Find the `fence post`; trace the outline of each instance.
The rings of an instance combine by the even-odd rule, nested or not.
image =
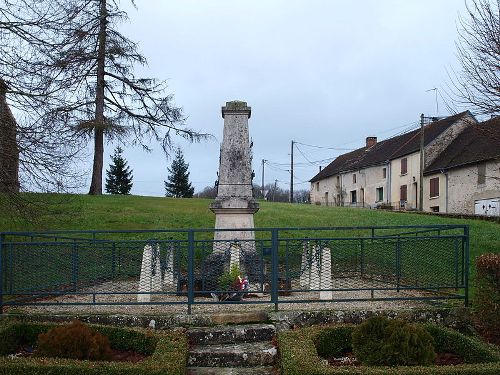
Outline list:
[[[278,240],[278,231],[275,227],[271,232],[272,238],[272,279],[271,302],[274,303],[275,311],[278,311],[278,291],[279,287],[278,284],[279,280],[278,276],[279,268]]]
[[[77,245],[76,240],[74,240],[72,250],[72,278],[73,290],[75,291],[77,290],[78,276],[78,249]]]
[[[115,256],[116,250],[116,244],[117,243],[113,242],[112,247],[112,262],[111,269],[112,279],[116,278],[115,277],[116,267],[116,254]]]
[[[468,307],[469,305],[469,239],[469,225],[464,226],[465,244],[465,254],[464,258],[465,264],[464,270],[465,268],[465,306]]]
[[[364,241],[361,237],[360,242],[360,267],[361,277],[364,277],[364,256]],[[373,239],[372,240],[373,242]]]
[[[454,262],[455,282],[455,289],[458,289],[459,283],[459,279],[458,260],[458,238],[455,238],[454,241]]]
[[[188,314],[191,314],[191,308],[194,301],[194,233],[191,228],[188,232],[188,278],[187,282],[188,286]]]
[[[397,292],[400,292],[400,286],[401,268],[400,256],[401,250],[401,239],[399,235],[398,236],[396,247],[396,272]]]
[[[3,284],[4,276],[3,257],[3,244],[5,241],[5,236],[2,232],[2,234],[0,234],[0,315],[3,314],[3,302],[4,286]]]

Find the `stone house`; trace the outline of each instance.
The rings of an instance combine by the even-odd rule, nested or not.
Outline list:
[[[452,213],[475,214],[493,216],[500,216],[500,118],[498,117],[467,128],[455,138],[451,144],[424,170],[424,210],[428,211]]]
[[[382,205],[414,210],[418,207],[420,166],[420,129],[419,129],[378,142],[376,137],[367,137],[366,146],[339,156],[310,180],[311,184],[311,203],[332,206],[349,206],[374,208]],[[453,116],[431,122],[424,127],[424,144],[425,166],[430,165],[453,141],[465,128],[477,122],[470,112],[466,111]]]

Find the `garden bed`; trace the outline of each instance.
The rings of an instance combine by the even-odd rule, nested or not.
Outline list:
[[[500,374],[500,354],[491,346],[475,338],[465,336],[455,331],[427,323],[424,327],[434,339],[436,351],[442,354],[437,358],[446,362],[430,366],[401,366],[397,367],[371,366],[363,366],[353,360],[349,354],[352,350],[351,345],[351,333],[354,327],[350,325],[310,327],[284,332],[278,336],[278,340],[281,354],[282,375],[339,374],[469,374]],[[461,364],[453,364],[453,358],[460,358]],[[340,363],[332,363],[336,357]]]
[[[39,334],[45,332],[56,325],[52,324],[38,323],[4,322],[0,327],[0,374],[20,374],[24,375],[37,374],[133,374],[185,374],[187,347],[187,342],[182,332],[163,332],[93,325],[93,329],[108,337],[112,348],[112,361],[105,361],[73,360],[69,359],[38,357],[27,353],[23,356],[23,351],[30,351],[35,346]]]

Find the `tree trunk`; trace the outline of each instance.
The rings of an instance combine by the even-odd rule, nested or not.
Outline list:
[[[94,195],[102,195],[102,178],[104,151],[104,129],[105,125],[104,112],[105,69],[105,61],[107,16],[107,7],[106,0],[100,0],[100,22],[98,40],[97,73],[96,100],[95,101],[95,124],[94,135],[95,139],[94,158],[91,184],[89,194]]]
[[[19,149],[17,143],[17,125],[13,115],[6,101],[6,93],[7,87],[4,81],[0,78],[0,193],[18,193],[20,188],[19,177]]]

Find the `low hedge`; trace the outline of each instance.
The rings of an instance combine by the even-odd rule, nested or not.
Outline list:
[[[32,345],[36,343],[39,334],[55,326],[55,324],[11,322],[0,326],[0,374],[25,375],[39,374],[70,375],[74,374],[91,375],[101,374],[106,375],[125,374],[129,375],[150,374],[184,374],[186,370],[187,356],[187,340],[182,332],[148,331],[144,330],[93,325],[91,327],[109,338],[112,348],[120,350],[133,350],[150,357],[138,363],[95,361],[79,361],[67,359],[35,357],[10,358],[6,355],[14,352],[20,345]]]
[[[350,347],[350,340],[347,333],[353,329],[354,325],[344,325],[333,327],[318,326],[283,332],[277,337],[281,355],[282,375],[361,374],[376,375],[374,374],[417,375],[437,374],[442,375],[460,374],[473,375],[495,375],[500,373],[500,354],[489,345],[477,339],[465,336],[455,331],[426,323],[425,328],[435,339],[437,351],[450,351],[462,356],[466,363],[460,365],[438,366],[408,366],[392,367],[376,366],[372,367],[364,366],[343,366],[335,367],[328,365],[327,361],[318,354],[319,351],[326,357],[343,353]],[[330,340],[337,347],[327,350],[328,346],[325,340]],[[340,338],[335,336],[338,331]]]
[[[474,312],[482,335],[490,341],[500,345],[500,258],[500,254],[488,253],[480,255],[476,260],[475,294],[474,301]]]

